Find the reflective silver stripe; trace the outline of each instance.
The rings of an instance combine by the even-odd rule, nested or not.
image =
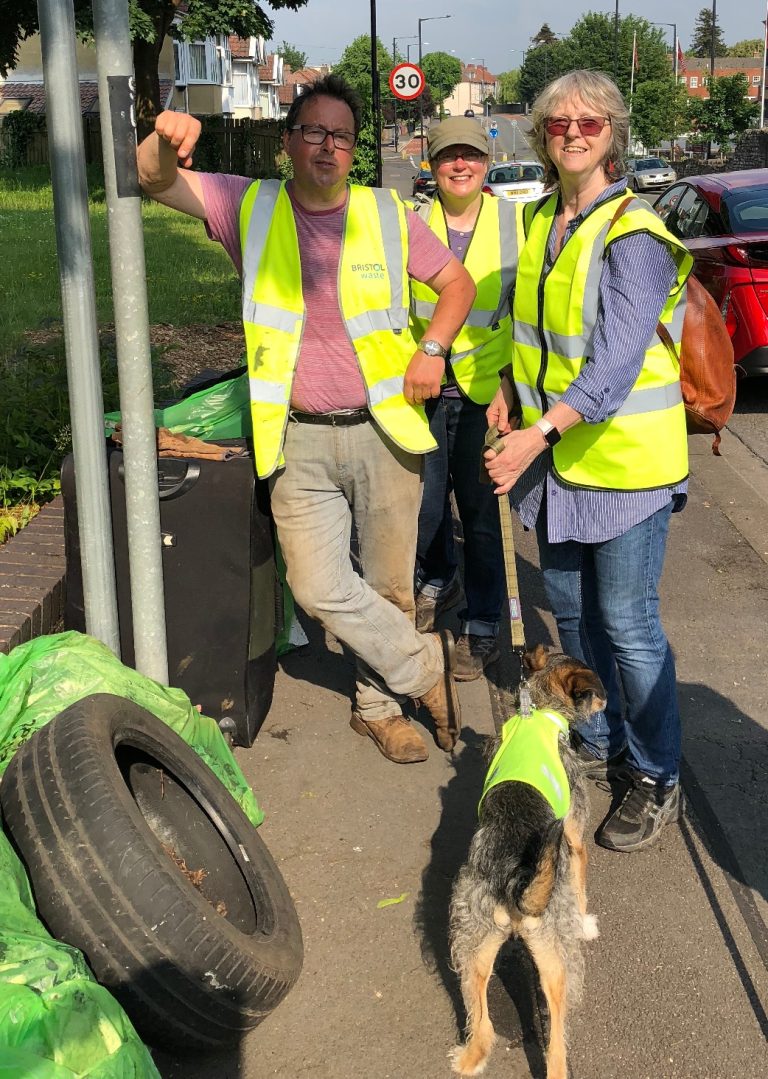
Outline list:
[[[521,403],[523,407],[536,410],[541,411],[541,396],[536,388],[516,381],[515,386]],[[548,407],[552,407],[559,400],[561,395],[550,391],[547,394]]]
[[[390,331],[394,329],[404,329],[407,324],[407,311],[399,309],[390,312],[385,309],[366,312],[346,320],[347,329],[353,341],[375,331]]]
[[[504,308],[505,304],[501,304],[499,308],[492,310],[472,309],[466,319],[464,325],[476,328],[489,328],[498,322],[508,314],[508,309],[500,317],[499,310]]]
[[[433,317],[436,305],[436,302],[424,300],[416,299],[412,303],[412,308],[413,314],[417,317],[422,318],[428,321]]]
[[[403,375],[383,379],[368,387],[368,395],[371,408],[397,395],[402,394],[403,390]]]
[[[676,381],[666,386],[633,390],[619,410],[614,415],[619,417],[640,414],[668,409],[680,404],[683,400],[680,382]]]
[[[407,306],[406,299],[408,295],[405,285],[405,272],[400,221],[397,204],[391,192],[385,189],[371,188],[377,205],[384,249],[385,264],[387,268],[391,294],[391,307],[396,310]]]
[[[513,334],[515,342],[521,345],[537,348],[541,348],[541,341],[539,336],[538,327],[532,324],[518,320],[515,320],[513,328]]]
[[[514,204],[508,203],[503,203],[498,206],[499,214],[501,266],[501,287],[499,305],[487,325],[492,325],[500,320],[509,310],[511,291],[514,285],[517,272],[519,245],[517,233],[517,216]]]
[[[687,302],[687,298],[683,297],[673,310],[671,319],[667,322],[663,323],[666,327],[675,343],[679,345],[682,335],[683,324]]]
[[[245,298],[253,295],[256,276],[282,183],[277,180],[262,180],[252,205],[243,255],[243,293],[245,313]]]
[[[265,304],[256,302],[249,298],[244,297],[243,304],[243,321],[254,324],[259,326],[282,331],[291,334],[296,332],[297,323],[302,320],[302,315],[297,313]]]
[[[287,404],[291,385],[281,382],[272,382],[250,377],[249,382],[251,400],[255,403],[266,404],[276,404],[280,405]]]

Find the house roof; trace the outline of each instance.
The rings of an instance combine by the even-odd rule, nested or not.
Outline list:
[[[484,65],[466,64],[462,64],[462,81],[490,83],[494,83],[497,81],[495,76]]]
[[[229,44],[231,55],[233,59],[248,59],[254,57],[254,51],[251,46],[251,42],[256,39],[250,38],[242,38],[235,35],[229,35]]]
[[[10,112],[14,107],[42,115],[46,113],[46,92],[43,82],[30,83],[9,81],[0,86],[0,112]],[[79,85],[81,114],[99,113],[98,86],[97,81],[81,81]],[[170,79],[160,79],[160,101],[165,104],[170,101],[174,85]]]
[[[280,104],[291,104],[296,96],[296,92],[298,83],[292,83],[286,84],[278,86],[278,99]]]

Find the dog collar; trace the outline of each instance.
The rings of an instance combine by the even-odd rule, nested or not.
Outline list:
[[[485,797],[490,789],[502,782],[524,782],[538,790],[548,801],[558,819],[566,817],[570,804],[570,788],[559,750],[559,737],[568,735],[568,724],[564,717],[555,711],[534,709],[529,716],[513,715],[502,726],[502,741],[489,767],[478,808],[479,815]]]

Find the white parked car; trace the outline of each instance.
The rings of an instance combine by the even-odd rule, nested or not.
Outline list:
[[[529,161],[515,161],[493,165],[488,169],[482,192],[514,201],[531,201],[540,198],[545,192],[544,178],[545,174],[543,166],[539,162]]]
[[[676,182],[677,176],[675,171],[667,162],[660,158],[650,157],[646,158],[630,158],[627,163],[628,188],[637,192],[642,191],[664,189]]]

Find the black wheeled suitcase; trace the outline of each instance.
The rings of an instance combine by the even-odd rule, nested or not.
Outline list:
[[[222,460],[158,458],[158,466],[169,677],[170,684],[180,688],[240,746],[251,746],[271,706],[276,668],[275,638],[278,594],[272,526],[267,485],[255,477],[252,456]],[[133,667],[134,657],[122,449],[108,448],[108,462],[122,662]],[[85,632],[85,624],[73,457],[68,456],[62,465],[62,490],[65,512],[66,584],[65,627]]]

